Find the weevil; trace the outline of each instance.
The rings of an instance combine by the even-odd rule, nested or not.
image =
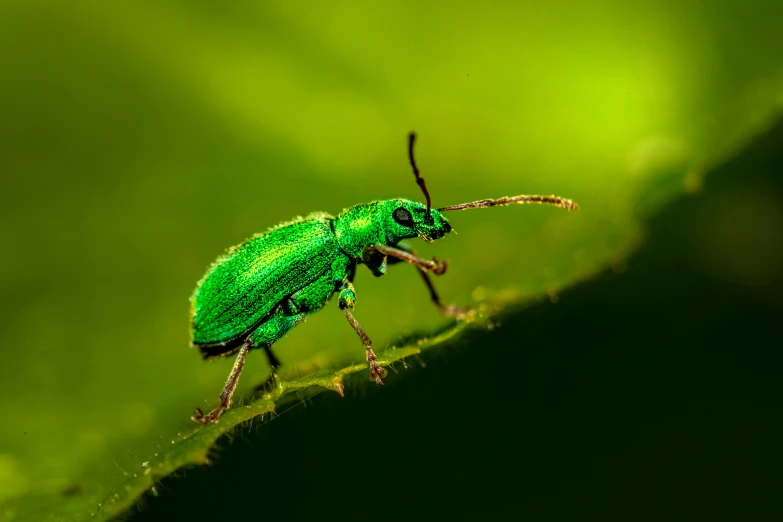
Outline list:
[[[323,308],[334,294],[338,295],[339,308],[364,344],[371,378],[380,386],[387,370],[380,366],[369,338],[353,315],[356,299],[353,283],[357,265],[363,264],[376,276],[384,276],[389,265],[405,261],[418,269],[434,303],[444,315],[460,317],[465,313],[461,308],[443,305],[429,274],[443,275],[448,262],[422,259],[403,240],[414,238],[433,241],[441,238],[453,230],[443,212],[516,204],[539,203],[574,210],[579,208],[573,201],[555,196],[524,195],[483,200],[432,209],[430,195],[414,159],[415,133],[409,133],[408,156],[416,181],[425,197],[426,204],[402,198],[376,201],[349,207],[335,217],[319,212],[281,224],[232,248],[210,266],[191,297],[191,345],[199,348],[205,359],[238,353],[216,408],[206,415],[197,407],[192,420],[204,424],[216,421],[229,406],[250,349],[262,347],[274,374],[280,363],[272,352],[272,346],[310,314]]]

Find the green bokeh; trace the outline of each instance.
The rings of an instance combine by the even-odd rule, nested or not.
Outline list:
[[[43,499],[82,483],[89,504],[179,431],[191,429],[189,411],[216,397],[231,363],[205,364],[188,346],[188,297],[207,265],[227,247],[280,221],[317,210],[336,213],[346,206],[378,198],[419,196],[405,156],[406,132],[419,132],[418,161],[437,205],[522,193],[554,193],[577,200],[583,210],[576,214],[543,207],[493,209],[453,215],[457,236],[420,250],[453,261],[448,275],[437,282],[448,302],[468,302],[479,288],[512,290],[531,297],[554,293],[611,265],[621,270],[624,257],[642,240],[640,220],[679,193],[700,189],[705,171],[732,154],[778,114],[783,88],[781,2],[666,2],[439,3],[395,2],[384,7],[362,2],[292,3],[234,2],[230,8],[206,2],[6,2],[0,3],[0,187],[4,255],[0,259],[1,326],[4,355],[0,381],[5,426],[0,432],[0,501],[24,495]],[[357,316],[379,346],[404,333],[443,325],[414,272],[398,266],[388,277],[377,279],[362,271],[357,278]],[[339,312],[324,310],[280,343],[277,353],[291,373],[363,352]],[[239,392],[267,377],[264,358],[252,353]]]

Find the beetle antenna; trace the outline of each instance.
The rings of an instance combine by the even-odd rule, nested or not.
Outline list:
[[[440,211],[450,211],[499,206],[504,206],[514,204],[546,204],[555,206],[569,210],[578,210],[578,205],[571,200],[552,195],[548,196],[530,195],[517,195],[519,196],[506,197],[495,199],[487,199],[444,207],[436,209]]]
[[[421,176],[414,158],[414,145],[416,137],[415,131],[409,134],[409,141],[408,148],[409,158],[417,183],[426,197],[427,205],[427,215],[430,215],[431,207],[431,198],[427,189],[425,181]]]

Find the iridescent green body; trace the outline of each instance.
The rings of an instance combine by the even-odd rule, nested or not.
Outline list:
[[[352,308],[356,298],[351,285],[357,264],[365,263],[376,276],[384,275],[387,263],[386,256],[377,254],[371,247],[378,245],[395,246],[404,239],[418,237],[430,240],[438,239],[450,231],[451,227],[441,213],[433,208],[428,215],[426,205],[406,199],[393,199],[358,205],[345,210],[335,218],[325,213],[317,213],[285,223],[252,237],[242,244],[232,248],[212,265],[198,285],[191,299],[191,318],[192,344],[199,347],[205,357],[225,355],[235,351],[248,341],[251,348],[269,347],[310,314],[322,308],[336,291],[340,291],[341,302]]]
[[[375,276],[385,275],[388,264],[407,262],[417,268],[430,292],[430,298],[445,316],[465,317],[462,309],[442,304],[428,273],[443,275],[447,263],[419,258],[411,248],[400,242],[405,239],[418,237],[428,241],[439,239],[452,230],[441,212],[529,203],[548,204],[568,209],[577,209],[577,204],[556,196],[523,195],[476,201],[433,209],[430,195],[415,163],[413,152],[415,134],[410,133],[408,145],[408,154],[415,178],[427,201],[426,205],[406,199],[383,200],[354,206],[345,210],[335,218],[325,213],[316,213],[281,224],[232,248],[212,265],[199,283],[191,299],[191,345],[198,346],[205,358],[238,352],[231,372],[220,396],[220,405],[206,415],[197,407],[192,420],[204,424],[216,421],[229,406],[250,349],[262,347],[274,372],[279,364],[270,347],[310,314],[324,307],[334,293],[338,293],[338,303],[347,320],[364,344],[371,378],[380,386],[386,373],[372,349],[372,342],[352,314],[357,298],[352,284],[357,264],[365,264]]]

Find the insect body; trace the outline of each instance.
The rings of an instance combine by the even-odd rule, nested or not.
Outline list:
[[[377,362],[370,340],[352,314],[357,299],[352,282],[357,264],[365,264],[375,276],[385,275],[388,264],[407,262],[416,266],[428,287],[433,301],[445,315],[462,315],[461,309],[442,305],[428,273],[445,274],[447,263],[420,258],[401,241],[416,237],[429,241],[440,239],[452,230],[442,212],[519,203],[546,203],[569,209],[578,208],[572,201],[552,196],[523,196],[479,201],[435,209],[431,208],[430,197],[413,158],[414,133],[409,136],[409,155],[416,179],[427,200],[425,204],[406,199],[383,200],[354,206],[333,217],[324,213],[317,213],[282,224],[233,248],[210,267],[191,298],[191,322],[192,344],[198,347],[205,358],[237,353],[237,358],[220,398],[220,405],[206,416],[198,407],[192,419],[201,423],[215,421],[229,405],[250,348],[263,348],[274,371],[279,364],[271,351],[272,345],[311,313],[323,308],[336,292],[340,308],[365,345],[371,378],[380,386],[386,372]]]

